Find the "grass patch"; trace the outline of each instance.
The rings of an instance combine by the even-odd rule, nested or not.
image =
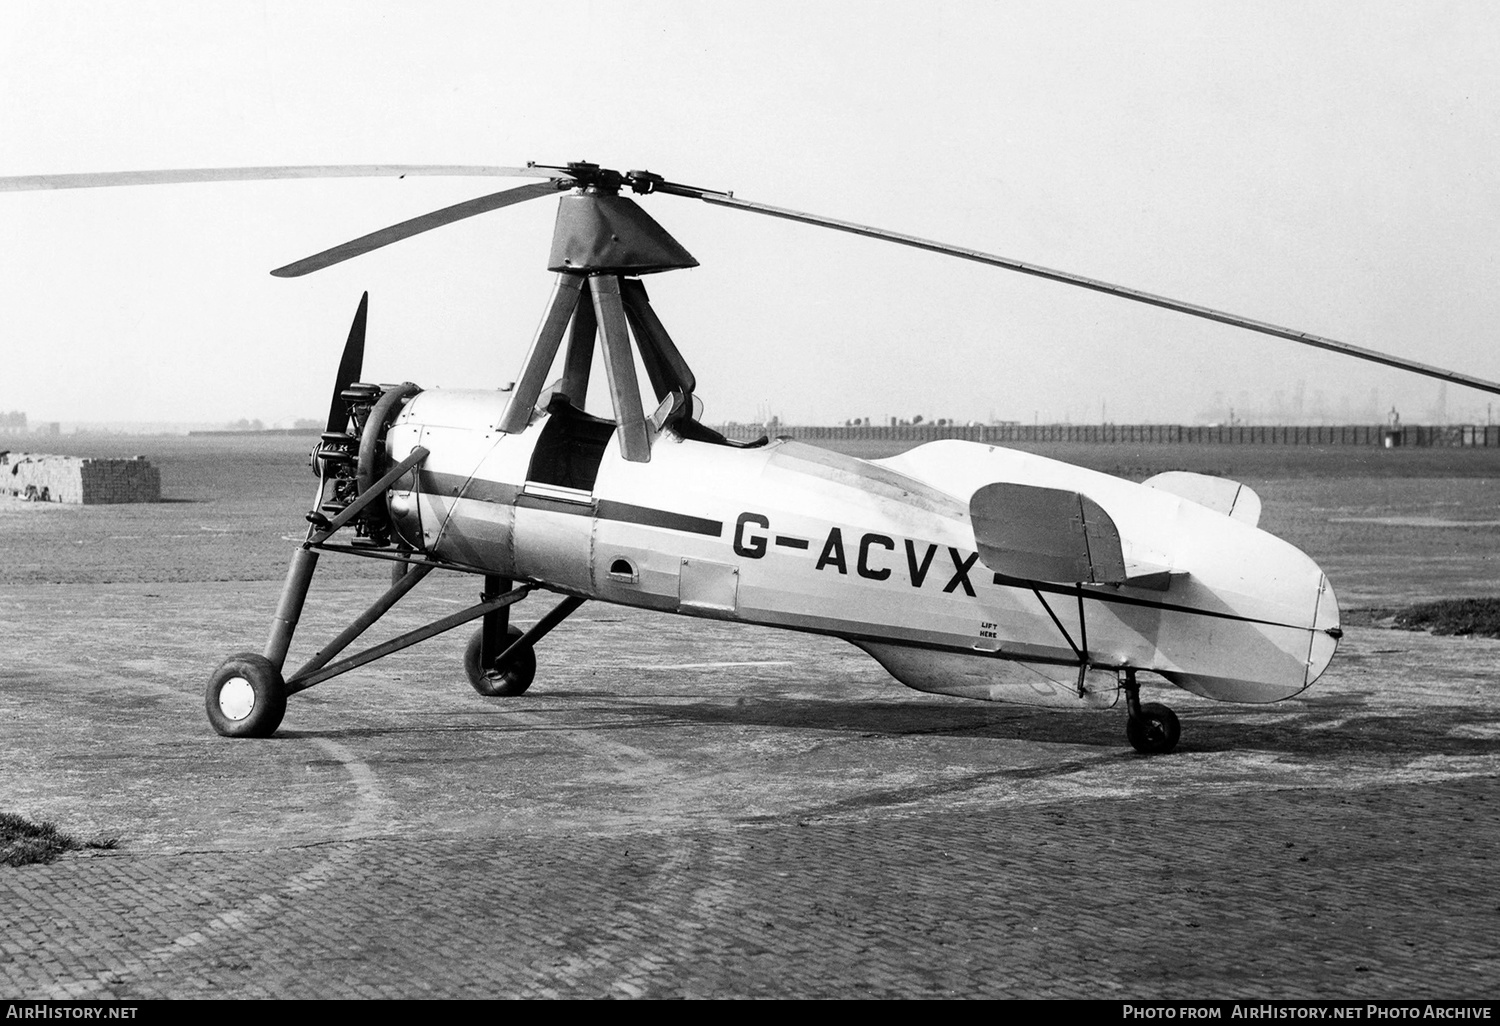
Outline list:
[[[1413,630],[1427,630],[1438,635],[1455,635],[1494,638],[1500,637],[1500,598],[1446,600],[1420,604],[1403,609],[1396,614],[1392,625],[1398,629]]]
[[[83,841],[61,832],[51,823],[35,824],[16,814],[0,812],[0,866],[17,866],[52,862],[65,852],[83,849],[98,849],[109,850],[117,847],[118,841],[113,838],[94,841]]]

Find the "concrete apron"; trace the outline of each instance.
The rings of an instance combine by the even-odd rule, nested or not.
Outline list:
[[[618,940],[567,971],[523,962],[501,977],[460,960],[430,971],[407,959],[395,974],[361,955],[337,987],[317,961],[276,962],[265,971],[204,953],[242,945],[315,896],[367,944],[372,914],[382,943],[399,950],[413,920],[350,888],[350,879],[398,855],[421,866],[395,875],[440,905],[450,861],[510,873],[498,849],[588,852],[549,871],[587,894],[592,880],[628,869],[631,846],[653,848],[645,905],[678,873],[693,875],[693,900],[713,904],[712,922],[739,922],[768,889],[734,890],[759,873],[772,893],[787,871],[745,854],[745,830],[826,830],[842,854],[796,875],[849,895],[865,919],[829,918],[830,937],[895,933],[912,947],[881,979],[891,995],[1028,996],[1168,995],[1139,961],[1178,958],[1163,979],[1188,981],[1202,938],[1154,944],[1165,952],[1072,970],[1026,947],[1053,970],[1014,977],[979,971],[995,940],[921,938],[895,912],[880,926],[892,880],[848,867],[883,861],[878,846],[915,832],[954,856],[923,850],[909,873],[940,885],[923,908],[947,906],[944,923],[969,923],[977,895],[994,893],[1000,853],[1063,838],[1065,847],[1025,869],[1065,907],[1122,907],[1122,880],[1145,888],[1179,866],[1201,865],[1238,924],[1245,909],[1280,908],[1283,897],[1249,889],[1239,855],[1279,831],[1300,830],[1274,879],[1289,887],[1315,870],[1302,856],[1350,800],[1418,806],[1439,791],[1465,808],[1492,799],[1500,769],[1500,699],[1492,681],[1500,643],[1352,627],[1326,677],[1301,698],[1265,708],[1215,704],[1162,685],[1142,697],[1169,703],[1183,719],[1183,743],[1171,757],[1138,758],[1124,740],[1124,712],[1060,714],[911,693],[850,645],[828,639],[587,605],[540,647],[537,683],[520,699],[480,699],[463,680],[464,628],[293,697],[280,732],[267,742],[219,739],[204,720],[202,686],[221,657],[262,646],[278,585],[232,582],[0,588],[8,657],[0,673],[0,806],[82,837],[119,837],[118,851],[0,873],[1,922],[33,940],[0,945],[0,996],[412,996],[424,993],[505,995],[865,995],[857,952],[790,955],[798,970],[766,972],[748,963],[687,971],[669,954],[623,975],[605,967],[654,949],[651,937]],[[39,895],[88,923],[97,894],[68,886],[93,866],[135,901],[156,893],[170,907],[142,933],[129,925],[102,932],[109,942],[53,941],[33,912]],[[1471,932],[1438,895],[1417,896],[1448,932],[1425,943],[1434,968],[1404,962],[1399,975],[1440,988],[1448,978],[1494,989],[1497,965],[1467,956]],[[1407,873],[1438,888],[1472,876],[1473,844],[1492,851],[1497,816],[1456,823],[1443,811],[1450,844],[1408,852]],[[371,600],[369,585],[335,584],[313,592],[290,661],[294,666]],[[1302,946],[1297,969],[1273,964],[1235,983],[1330,992],[1372,983],[1351,963],[1309,964]],[[422,589],[371,632],[370,643],[473,602],[469,581]],[[1096,951],[1141,947],[1108,918],[1056,925],[1063,950],[1073,929]],[[1230,967],[1265,961],[1265,938],[1233,928],[1215,942],[1244,952]],[[1375,917],[1382,887],[1325,867]],[[273,873],[219,886],[218,876],[250,855]],[[555,600],[521,604],[513,619],[524,626]],[[667,949],[691,952],[701,936],[689,926]],[[562,930],[555,895],[533,913]],[[911,967],[936,961],[949,968],[926,978]],[[162,857],[188,875],[159,878]],[[774,904],[768,922],[801,914]],[[1183,817],[1163,836],[1146,825]],[[501,928],[481,913],[473,930]]]

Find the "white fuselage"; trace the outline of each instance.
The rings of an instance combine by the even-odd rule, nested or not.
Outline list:
[[[441,558],[600,601],[841,636],[869,652],[902,682],[914,688],[981,699],[1064,706],[1111,704],[1121,669],[1150,670],[1195,693],[1228,701],[1272,702],[1301,692],[1322,672],[1336,648],[1338,608],[1320,568],[1294,547],[1254,527],[1160,490],[1029,454],[959,440],[929,443],[887,460],[865,461],[785,439],[750,448],[682,438],[669,427],[653,436],[649,463],[626,462],[611,440],[600,453],[534,460],[551,416],[536,416],[523,433],[494,430],[507,398],[503,392],[428,391],[412,399],[387,434],[387,454],[398,461],[419,444],[431,451],[423,467],[391,490],[387,505],[405,542]],[[977,489],[998,481],[1076,490],[1100,504],[1118,525],[1127,560],[1173,571],[1165,588],[1003,580],[979,559],[968,501]],[[593,459],[592,481],[558,463]]]

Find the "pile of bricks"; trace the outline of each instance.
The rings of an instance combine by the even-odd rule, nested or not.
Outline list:
[[[0,452],[0,493],[24,500],[87,504],[159,502],[161,498],[160,472],[141,456],[130,459],[102,459],[28,453]]]

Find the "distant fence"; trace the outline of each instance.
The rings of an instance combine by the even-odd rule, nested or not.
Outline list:
[[[189,430],[187,435],[194,436],[319,436],[323,430],[320,426],[311,428],[284,428]]]
[[[1500,425],[1403,426],[1394,430],[1382,425],[1321,426],[1121,424],[1085,425],[1056,424],[948,425],[773,426],[730,424],[718,428],[729,438],[748,441],[765,433],[814,441],[840,441],[855,440],[923,442],[944,439],[957,439],[988,443],[1062,442],[1144,444],[1212,444],[1449,447],[1500,447]]]

